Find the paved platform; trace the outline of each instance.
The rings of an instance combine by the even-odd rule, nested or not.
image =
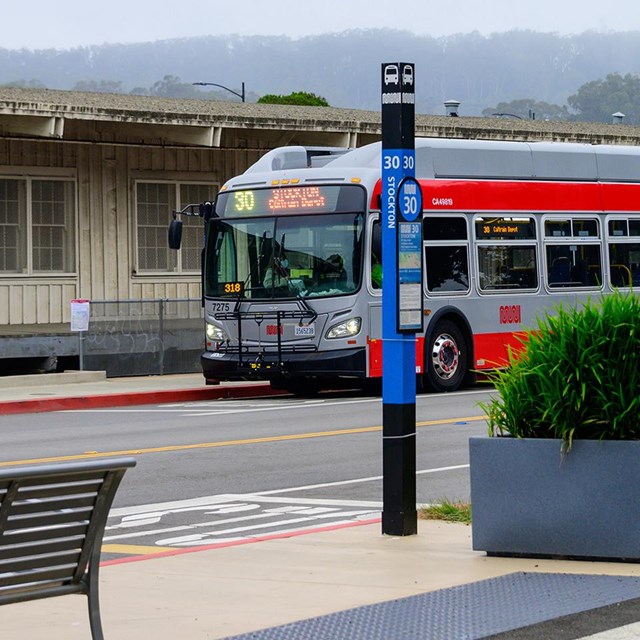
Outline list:
[[[219,385],[207,386],[200,373],[156,376],[142,376],[107,378],[104,372],[92,371],[71,371],[62,373],[52,373],[22,376],[0,376],[0,415],[115,406],[129,406],[240,397],[256,397],[283,393],[272,390],[268,382],[226,382]]]
[[[490,557],[471,549],[471,528],[464,525],[420,520],[418,535],[404,538],[382,536],[379,523],[341,525],[318,530],[119,559],[102,563],[100,578],[102,617],[106,640],[210,640],[226,638],[265,640],[454,640],[488,638],[504,640],[627,640],[640,637],[640,564]],[[36,380],[1,380],[0,385],[0,413],[37,411],[86,406],[86,400],[107,406],[192,398],[192,394],[213,397],[243,397],[272,392],[264,383],[205,386],[200,375],[107,379],[101,374],[44,374]],[[25,640],[87,640],[90,636],[85,597],[69,596],[0,607],[1,637]]]
[[[377,523],[238,544],[229,544],[195,551],[185,550],[156,557],[112,562],[101,568],[101,604],[105,637],[117,640],[210,640],[239,636],[243,639],[312,640],[391,640],[484,638],[500,633],[504,637],[561,640],[585,637],[604,628],[617,628],[598,638],[639,637],[619,635],[620,617],[600,615],[588,622],[589,609],[601,611],[605,605],[630,600],[636,604],[640,589],[640,566],[627,564],[496,558],[472,551],[469,526],[421,520],[418,535],[405,538],[383,537]],[[85,640],[90,637],[84,597],[68,596],[1,607],[0,616],[3,637],[24,640]],[[567,622],[575,612],[581,612],[587,621],[586,634],[578,621]],[[373,623],[386,634],[372,635]],[[640,633],[640,625],[635,625],[634,633]]]
[[[426,637],[435,640],[447,640],[451,638],[481,639],[512,631],[515,627],[522,629],[546,622],[640,597],[640,579],[602,575],[592,576],[570,574],[517,572],[503,576],[372,605],[364,606],[243,635],[235,636],[233,640],[316,640],[320,638],[348,638],[352,640],[385,640]]]

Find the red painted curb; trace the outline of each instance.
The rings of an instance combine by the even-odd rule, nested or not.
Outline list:
[[[0,401],[0,415],[57,411],[64,410],[90,409],[123,406],[143,405],[231,398],[244,398],[274,395],[281,395],[286,392],[271,389],[269,383],[256,385],[212,387],[142,392],[130,392],[84,396],[59,397],[42,399],[32,399],[12,401]]]
[[[381,522],[381,518],[373,518],[367,520],[344,523],[315,528],[306,529],[290,532],[278,533],[239,540],[173,550],[155,553],[121,558],[100,562],[100,567],[117,565],[188,554],[217,549],[239,546],[261,542],[274,540],[291,538],[316,533],[335,531],[347,528],[372,524]]]

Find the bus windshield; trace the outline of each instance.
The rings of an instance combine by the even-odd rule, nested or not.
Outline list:
[[[291,215],[244,219],[213,219],[210,223],[205,256],[205,296],[218,298],[279,299],[296,297],[311,298],[350,294],[361,286],[364,213],[339,213],[301,216]]]

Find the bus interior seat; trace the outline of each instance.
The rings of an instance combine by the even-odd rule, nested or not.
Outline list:
[[[613,286],[622,287],[626,287],[633,286],[633,279],[631,271],[626,265],[618,264],[611,264],[611,280]]]
[[[555,284],[560,285],[566,284],[571,282],[571,265],[568,257],[558,257],[553,260],[550,272],[549,273],[549,285]]]

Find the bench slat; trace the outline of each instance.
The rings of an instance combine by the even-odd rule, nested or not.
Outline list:
[[[97,494],[104,481],[102,479],[90,482],[72,483],[54,486],[50,485],[35,487],[20,487],[19,495],[21,500],[44,499],[55,497],[61,497],[67,495]],[[0,494],[0,503],[2,500],[2,494]]]
[[[78,463],[77,469],[71,471],[63,476],[52,470],[55,466],[63,466],[61,465],[42,465],[42,472],[38,474],[20,473],[20,470],[25,470],[34,471],[36,467],[23,467],[20,469],[13,469],[9,470],[5,468],[0,470],[0,488],[8,486],[12,480],[18,479],[22,487],[34,487],[50,485],[58,485],[67,484],[71,482],[83,482],[101,480],[109,470],[109,461],[106,460],[98,465],[94,462],[84,463],[86,465],[92,464],[95,466],[100,466],[103,468],[86,469],[82,469],[82,463]]]
[[[79,535],[56,539],[49,539],[40,541],[14,545],[0,546],[0,561],[15,558],[22,557],[26,555],[35,555],[43,553],[50,553],[80,548],[84,543],[84,535]]]
[[[0,605],[9,604],[69,594],[86,593],[86,588],[84,584],[61,584],[57,582],[45,583],[39,585],[33,585],[29,587],[16,587],[6,591],[5,593],[0,593]]]
[[[12,513],[16,516],[59,511],[65,509],[75,509],[81,507],[94,507],[97,494],[90,495],[65,496],[60,499],[54,499],[26,501],[14,501],[12,508]]]
[[[10,560],[0,561],[0,585],[2,581],[3,574],[24,572],[33,569],[38,569],[58,566],[71,563],[77,565],[80,558],[80,550],[77,546],[75,549],[68,550],[63,552],[35,554]]]
[[[45,498],[48,494],[55,495],[63,495],[66,493],[94,493],[99,490],[104,478],[104,473],[98,476],[86,479],[74,479],[61,481],[59,477],[56,482],[43,483],[40,479],[37,483],[26,484],[25,480],[20,481],[20,491],[30,495],[26,497],[36,496]],[[9,480],[4,480],[0,482],[0,503],[7,491],[9,484]]]
[[[81,522],[90,519],[94,507],[82,507],[77,509],[66,511],[47,513],[37,513],[18,518],[10,516],[4,530],[8,532],[20,529],[28,529],[36,527],[48,527],[52,525],[71,522]]]
[[[35,543],[50,539],[57,539],[68,536],[77,535],[85,536],[88,529],[88,521],[70,522],[54,527],[49,527],[36,531],[23,531],[19,529],[9,532],[0,533],[0,548],[5,545],[12,545],[33,542]]]
[[[72,580],[77,565],[73,563],[71,564],[63,565],[52,567],[39,568],[32,571],[22,571],[18,573],[10,574],[0,574],[0,594],[2,594],[4,589],[11,586],[53,581],[62,583]]]

